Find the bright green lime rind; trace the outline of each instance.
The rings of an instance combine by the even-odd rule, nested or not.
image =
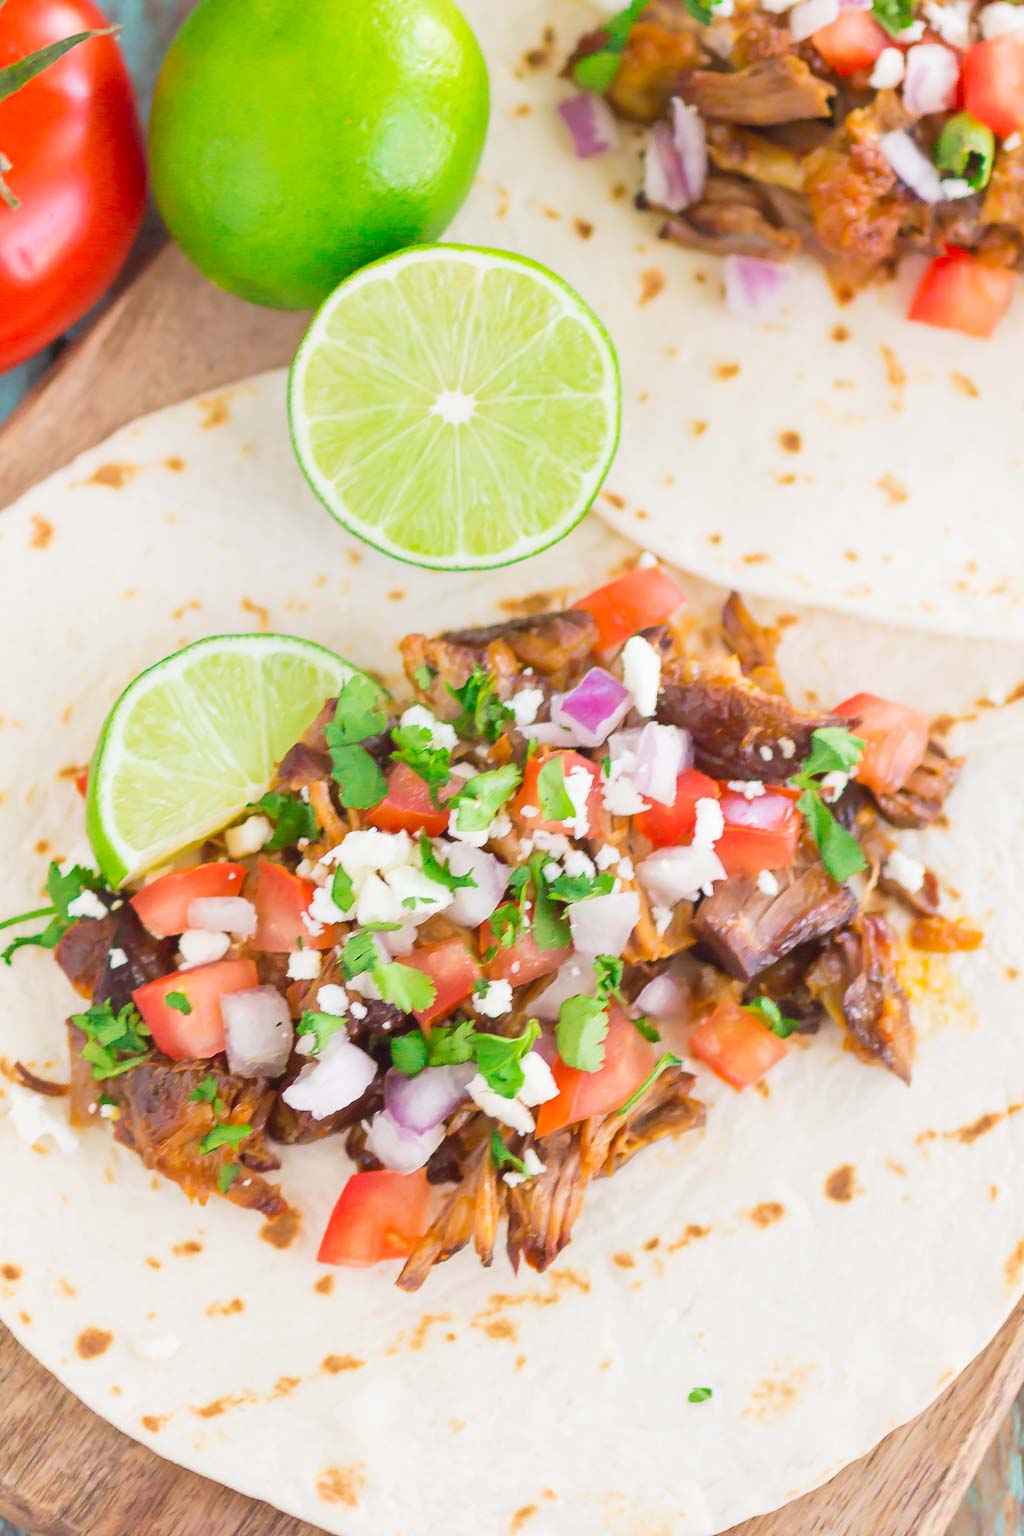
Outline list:
[[[278,762],[311,724],[323,704],[356,669],[318,644],[289,636],[254,634],[205,638],[160,661],[138,676],[118,699],[103,728],[90,769],[86,813],[88,835],[101,872],[115,888],[224,827],[264,792]]]
[[[411,243],[439,239],[469,193],[484,145],[489,113],[488,71],[475,37],[453,0],[200,0],[172,42],[157,82],[149,128],[149,163],[155,200],[174,238],[209,279],[248,300],[282,308],[315,308],[351,271]]]
[[[600,321],[574,290],[546,268],[510,253],[450,245],[412,248],[367,267],[341,285],[320,310],[298,351],[289,378],[289,408],[294,448],[311,487],[331,513],[358,537],[401,560],[436,569],[484,569],[520,561],[562,539],[588,511],[613,461],[620,428],[621,392],[615,348]]]

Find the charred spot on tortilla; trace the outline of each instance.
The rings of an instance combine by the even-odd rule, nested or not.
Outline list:
[[[573,218],[573,227],[577,235],[584,241],[588,240],[594,235],[594,227],[593,223],[580,217]]]
[[[664,272],[656,268],[649,268],[642,271],[639,276],[640,290],[638,301],[640,308],[652,302],[664,291],[667,285],[667,279]]]
[[[122,488],[139,472],[140,466],[130,462],[118,462],[114,461],[99,466],[83,484],[118,490]]]
[[[76,1339],[76,1351],[80,1358],[84,1360],[95,1359],[105,1353],[113,1342],[113,1333],[94,1327],[90,1327],[83,1330]]]
[[[352,1466],[345,1468],[335,1466],[329,1467],[318,1476],[316,1483],[317,1494],[323,1502],[331,1504],[340,1504],[353,1509],[358,1507],[360,1495],[365,1484],[365,1472],[362,1463],[357,1463]]]
[[[837,324],[830,331],[830,338],[837,343],[843,343],[851,339],[851,332],[845,325]]]
[[[779,442],[784,452],[792,454],[800,453],[802,446],[802,439],[799,432],[792,430],[785,430],[779,434]]]
[[[361,1369],[365,1366],[366,1362],[351,1355],[338,1355],[332,1354],[324,1357],[320,1368],[327,1374],[336,1374]]]
[[[980,398],[980,390],[970,377],[962,373],[954,371],[950,376],[954,387],[958,393],[972,399]]]
[[[827,1198],[838,1203],[849,1203],[858,1192],[854,1167],[848,1163],[836,1168],[826,1179],[824,1189]]]
[[[211,430],[227,424],[230,419],[229,403],[233,397],[233,391],[226,391],[216,395],[199,399],[196,403],[202,415],[201,430]]]
[[[21,1279],[22,1271],[20,1267],[9,1263],[4,1263],[0,1268],[0,1276],[6,1281],[10,1283],[14,1283]]]
[[[156,1434],[161,1430],[164,1424],[168,1421],[169,1415],[150,1415],[148,1414],[141,1417],[140,1422],[144,1428],[150,1433]]]
[[[301,1218],[298,1212],[288,1209],[281,1214],[265,1222],[260,1229],[260,1237],[271,1246],[280,1250],[289,1248],[298,1234],[301,1224]]]
[[[32,532],[30,538],[30,547],[37,549],[44,549],[48,547],[52,540],[54,533],[54,525],[41,515],[37,513],[32,515],[31,520]]]
[[[613,1253],[612,1258],[613,1263],[621,1268],[628,1269],[634,1268],[636,1263],[635,1258],[630,1253],[623,1251]]]
[[[322,1276],[315,1282],[313,1287],[314,1291],[321,1295],[330,1295],[334,1289],[335,1279],[333,1274],[327,1273]]]
[[[781,1220],[785,1213],[785,1208],[781,1203],[772,1201],[758,1204],[746,1213],[753,1224],[763,1228],[774,1224]]]
[[[728,381],[738,376],[741,370],[741,365],[736,362],[723,362],[715,365],[714,372],[714,376],[721,381]]]
[[[176,473],[182,473],[186,468],[186,461],[179,455],[172,455],[167,457],[163,461],[163,465],[169,472]]]
[[[172,1251],[175,1255],[185,1257],[195,1256],[204,1250],[202,1243],[195,1239],[189,1239],[173,1246]]]
[[[877,488],[883,492],[890,505],[896,506],[905,502],[909,499],[909,494],[905,486],[897,477],[887,472],[876,482]]]

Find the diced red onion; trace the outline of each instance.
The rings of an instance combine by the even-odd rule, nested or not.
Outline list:
[[[189,905],[187,913],[187,924],[189,928],[217,932],[227,932],[242,937],[252,937],[256,928],[256,911],[253,903],[241,897],[206,897],[194,899]]]
[[[616,147],[619,141],[619,132],[613,113],[604,98],[594,93],[584,92],[561,103],[557,109],[571,132],[576,156],[583,159],[598,156]]]
[[[227,1061],[231,1073],[245,1077],[277,1077],[285,1070],[292,1049],[293,1031],[288,1005],[277,989],[271,986],[261,986],[222,995],[220,1003],[225,1032]]]
[[[707,155],[705,126],[696,109],[675,96],[671,102],[671,125],[663,121],[655,124],[649,134],[645,151],[645,197],[650,204],[674,212],[680,212],[701,198],[707,178]]]
[[[919,43],[907,50],[902,102],[910,116],[920,117],[948,110],[956,104],[960,75],[960,63],[955,52],[941,44]]]
[[[636,750],[636,765],[630,774],[631,781],[639,793],[661,804],[672,805],[675,799],[677,778],[682,770],[687,748],[689,744],[689,735],[678,727],[651,722],[642,728]]]
[[[572,731],[579,746],[599,747],[624,719],[631,705],[631,695],[622,683],[601,667],[592,667],[578,685],[569,692],[552,700],[551,721]]]
[[[592,962],[570,958],[559,970],[547,988],[536,998],[531,1001],[531,1014],[542,1022],[555,1022],[558,1018],[562,1003],[574,996],[583,995],[593,996],[596,991],[596,976]]]
[[[782,311],[791,279],[791,270],[783,263],[750,256],[730,255],[725,258],[726,305],[730,312],[742,319],[756,322],[776,320]]]
[[[892,169],[900,180],[925,203],[933,204],[942,200],[944,195],[938,171],[906,130],[894,130],[882,136],[878,144]]]
[[[406,1129],[397,1122],[389,1110],[385,1108],[374,1116],[366,1137],[366,1149],[389,1170],[404,1174],[410,1174],[424,1167],[433,1152],[445,1138],[444,1126],[438,1124],[423,1132],[417,1132]]]
[[[631,890],[592,897],[570,904],[567,909],[574,947],[580,954],[590,957],[602,954],[620,957],[640,916],[639,896]]]
[[[654,978],[644,987],[635,1000],[636,1006],[639,1010],[657,1019],[677,1018],[684,1012],[686,1004],[686,990],[678,980],[667,974],[662,974]]]
[[[658,850],[637,866],[637,876],[645,890],[654,902],[670,908],[682,900],[695,900],[705,888],[725,878],[725,871],[714,849],[691,845]]]
[[[566,727],[549,721],[526,725],[519,728],[521,734],[526,738],[535,740],[541,744],[572,748],[578,744],[576,732]],[[560,696],[554,695],[551,702],[552,710],[556,709]]]
[[[307,1111],[316,1119],[323,1119],[360,1099],[377,1075],[377,1065],[370,1055],[357,1047],[345,1036],[339,1033],[329,1040],[320,1059],[314,1064],[303,1069],[299,1076],[282,1094],[283,1101],[294,1109]]]
[[[839,14],[839,0],[802,0],[789,11],[789,21],[791,38],[795,42],[803,41],[836,20]]]
[[[446,916],[461,926],[475,928],[488,919],[503,899],[510,872],[509,868],[492,854],[465,843],[455,843],[444,847],[443,854],[455,876],[473,876],[475,886],[456,889],[451,905],[447,908]]]
[[[432,1129],[446,1118],[465,1095],[466,1086],[475,1074],[476,1069],[473,1063],[424,1068],[412,1078],[392,1068],[385,1077],[385,1106],[402,1130],[422,1133]]]

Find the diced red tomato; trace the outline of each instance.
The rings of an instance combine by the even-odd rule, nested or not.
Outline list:
[[[350,1176],[330,1216],[317,1256],[319,1263],[357,1267],[368,1267],[382,1260],[406,1258],[429,1225],[430,1195],[425,1169],[406,1175],[391,1171],[360,1172]]]
[[[540,830],[552,833],[572,834],[572,822],[555,819],[545,819],[540,813],[538,780],[542,767],[554,758],[562,759],[563,780],[576,769],[582,768],[591,776],[592,784],[587,799],[587,806],[590,828],[595,829],[601,825],[603,807],[599,766],[581,754],[573,751],[546,751],[531,756],[525,765],[523,783],[511,807],[511,816],[526,833]],[[537,813],[531,817],[524,813],[531,810]]]
[[[787,1045],[755,1016],[745,1011],[730,997],[719,1002],[712,1013],[702,1022],[690,1039],[689,1054],[705,1063],[735,1088],[740,1089],[758,1080],[787,1053]]]
[[[835,714],[858,722],[851,727],[854,734],[866,743],[857,771],[857,779],[877,793],[890,793],[901,789],[924,758],[929,738],[929,722],[926,716],[904,705],[892,702],[868,693],[860,693],[836,706]]]
[[[1019,32],[1010,32],[973,44],[963,56],[963,92],[965,110],[1001,137],[1006,137],[1024,128],[1024,36]]]
[[[613,1005],[610,1011],[604,1063],[597,1073],[588,1073],[568,1067],[558,1057],[552,1069],[559,1095],[541,1105],[537,1114],[537,1135],[542,1137],[576,1122],[619,1109],[646,1080],[654,1068],[657,1054],[619,1007]]]
[[[439,794],[442,805],[440,809],[433,803],[428,786],[408,764],[399,762],[390,769],[387,776],[388,792],[384,800],[366,813],[366,819],[371,826],[390,832],[405,830],[415,833],[422,831],[433,837],[441,835],[448,827],[451,813],[442,804],[461,788],[463,781],[457,778],[451,780]]]
[[[433,1024],[446,1017],[471,995],[475,983],[481,975],[480,963],[461,938],[452,938],[439,943],[421,947],[402,957],[402,964],[421,971],[431,979],[435,987],[435,998],[428,1008],[414,1015],[423,1029],[429,1029]]]
[[[599,648],[603,651],[615,651],[632,635],[649,626],[663,622],[678,610],[684,602],[683,594],[674,581],[662,567],[655,565],[633,570],[605,585],[576,603],[573,607],[589,611],[598,628]]]
[[[983,339],[990,337],[1012,302],[1015,280],[1015,274],[1008,269],[991,266],[965,251],[950,246],[945,253],[930,263],[913,297],[908,313],[909,319]],[[1008,36],[991,41],[1009,41]],[[975,46],[987,47],[987,43]]]
[[[812,35],[811,41],[823,59],[836,74],[847,77],[871,66],[891,41],[887,33],[874,20],[868,10],[842,10],[835,20]]]
[[[671,807],[654,802],[644,811],[635,816],[635,826],[658,848],[687,843],[692,839],[696,824],[696,805],[698,800],[706,798],[719,799],[722,793],[721,786],[714,780],[697,770],[689,769],[678,776],[675,799]]]
[[[784,868],[792,861],[801,835],[803,819],[796,805],[798,792],[780,787],[766,790],[764,794],[748,800],[741,793],[725,789],[720,800],[725,826],[723,836],[715,845],[715,851],[729,875],[749,874]]]
[[[167,1056],[176,1060],[204,1059],[225,1050],[225,1034],[220,1002],[224,995],[257,987],[259,982],[256,963],[249,959],[226,959],[169,974],[133,991],[134,1002],[156,1045]],[[184,1013],[166,1000],[173,994],[181,994],[187,1001],[191,1011]]]
[[[541,950],[537,946],[531,928],[524,928],[510,946],[499,946],[497,952],[485,967],[488,977],[493,980],[508,980],[513,987],[524,985],[556,971],[566,960],[570,952],[569,946]],[[485,950],[497,943],[493,932],[486,923],[480,931],[482,945]]]
[[[154,936],[163,938],[183,933],[188,928],[188,910],[193,900],[214,897],[233,897],[239,895],[247,872],[241,863],[212,862],[168,874],[152,882],[130,898],[131,904],[144,925]]]
[[[298,876],[277,864],[261,859],[257,866],[257,879],[254,900],[257,916],[257,928],[251,945],[255,950],[271,952],[290,952],[300,948],[326,951],[337,942],[337,927],[328,925],[318,934],[312,933],[302,917],[308,910],[316,888],[313,882]]]

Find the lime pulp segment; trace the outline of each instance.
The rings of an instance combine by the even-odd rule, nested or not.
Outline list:
[[[101,871],[116,886],[225,826],[263,793],[277,763],[310,725],[323,704],[356,669],[315,643],[278,635],[242,635],[204,639],[155,664],[132,682],[116,703],[104,727],[90,771],[87,810],[88,833]]]
[[[454,246],[413,247],[364,269],[339,287],[318,313],[293,363],[289,394],[293,439],[301,466],[319,498],[350,531],[391,555],[432,568],[479,569],[518,561],[559,540],[585,515],[604,479],[617,446],[621,406],[618,367],[612,343],[597,317],[568,285],[536,263],[505,253]]]

